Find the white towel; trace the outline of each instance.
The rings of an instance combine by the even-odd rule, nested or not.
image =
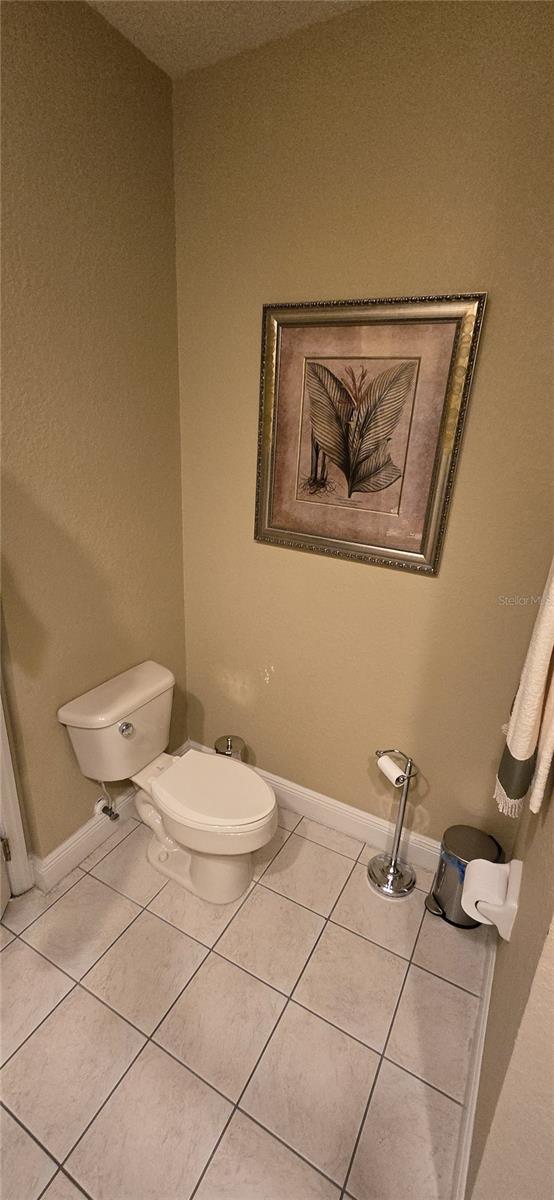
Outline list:
[[[554,752],[554,683],[553,679],[554,639],[554,559],[542,597],[520,682],[508,725],[506,745],[499,767],[494,796],[501,812],[512,817],[519,817],[525,798],[529,795],[530,810],[535,814],[539,811],[547,785]]]

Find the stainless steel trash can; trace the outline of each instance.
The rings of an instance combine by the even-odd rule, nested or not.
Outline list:
[[[480,924],[472,920],[463,910],[461,902],[466,866],[473,859],[483,859],[493,862],[499,862],[502,856],[502,849],[496,839],[480,830],[466,825],[455,825],[446,830],[442,839],[439,863],[430,892],[425,901],[428,911],[459,927],[474,928]]]

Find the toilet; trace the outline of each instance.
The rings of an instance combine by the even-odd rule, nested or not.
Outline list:
[[[153,830],[146,854],[152,866],[187,890],[212,903],[221,904],[238,899],[247,889],[253,877],[253,853],[269,842],[277,827],[277,806],[273,790],[253,769],[233,758],[192,749],[177,757],[165,753],[169,738],[174,676],[167,668],[147,660],[60,707],[57,719],[65,725],[82,774],[102,783],[130,778],[137,788],[135,802],[139,817]]]

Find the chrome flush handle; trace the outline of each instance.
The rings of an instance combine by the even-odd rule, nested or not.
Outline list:
[[[132,723],[124,721],[119,724],[118,728],[121,736],[128,738],[132,735],[134,731],[134,727]]]

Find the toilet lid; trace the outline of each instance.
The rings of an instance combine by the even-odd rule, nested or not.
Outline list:
[[[203,827],[237,827],[257,822],[269,814],[275,805],[275,796],[270,786],[248,766],[229,757],[190,749],[158,777],[152,780],[152,792],[161,809],[169,816]]]

